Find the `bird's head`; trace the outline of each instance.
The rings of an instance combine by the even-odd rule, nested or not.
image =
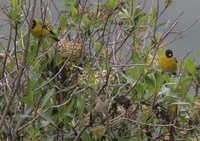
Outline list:
[[[36,25],[36,21],[37,20],[33,19],[31,28],[34,28]]]
[[[99,100],[103,102],[105,102],[107,98],[106,99],[106,95],[101,95],[97,97],[97,100]]]
[[[168,48],[165,52],[165,55],[169,58],[173,57],[173,51],[169,49]]]

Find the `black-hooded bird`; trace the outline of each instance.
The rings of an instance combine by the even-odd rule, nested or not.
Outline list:
[[[50,37],[56,41],[58,42],[59,40],[56,36],[56,34],[51,30],[50,25],[47,24],[43,22],[39,19],[33,19],[31,28],[31,32],[33,36],[39,38],[41,36],[46,37]]]
[[[173,74],[176,74],[177,68],[177,60],[173,55],[173,51],[169,49],[168,48],[165,52],[165,54],[161,55],[159,59],[160,68],[165,72]]]

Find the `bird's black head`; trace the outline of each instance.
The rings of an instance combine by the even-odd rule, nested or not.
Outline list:
[[[165,52],[165,55],[169,58],[173,57],[173,51],[169,49],[168,48]]]
[[[32,28],[31,26],[32,30],[36,25],[36,20],[33,19],[32,24]]]

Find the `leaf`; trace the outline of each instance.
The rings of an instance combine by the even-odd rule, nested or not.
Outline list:
[[[28,118],[32,118],[34,117],[30,115],[20,114],[16,116],[19,117],[23,119]]]
[[[197,52],[199,59],[200,57],[200,49],[199,48]]]
[[[134,13],[134,17],[133,20],[134,18],[134,23],[139,26],[140,25],[141,25],[147,20],[148,16],[148,15],[144,13],[140,7],[139,7],[135,9]]]
[[[171,103],[171,105],[189,105],[191,104],[187,102],[183,102],[180,101],[176,102]]]
[[[42,101],[41,108],[45,108],[44,107],[47,103],[54,93],[54,88],[49,91],[47,93],[44,97]]]
[[[18,5],[18,1],[20,0],[12,0],[10,1],[12,6],[14,10],[17,9]]]
[[[135,66],[131,68],[128,70],[128,76],[130,76],[130,78],[134,79],[138,79],[145,68],[145,66]]]
[[[92,128],[91,127],[91,131],[94,136],[96,140],[101,138],[105,133],[106,131],[106,127],[102,125],[98,125],[96,126]]]
[[[20,114],[16,116],[19,116],[21,118],[33,118],[33,116],[29,114],[33,111],[33,108],[29,107],[30,108],[27,108],[25,112],[23,113],[25,114]]]
[[[78,16],[78,12],[76,8],[75,9],[74,5],[71,5],[70,8],[70,10],[72,14],[72,16],[77,17]]]
[[[80,95],[80,96],[77,100],[77,106],[79,110],[79,112],[78,112],[80,117],[82,117],[84,113],[85,104],[85,100],[84,95]]]
[[[55,62],[56,66],[60,65],[63,61],[62,56],[59,54],[57,54],[53,57],[55,58]]]
[[[154,23],[157,16],[157,9],[155,8],[154,7],[150,14],[150,22],[153,23]]]
[[[66,27],[68,22],[66,21],[68,20],[67,17],[61,16],[59,20],[59,22],[62,27]]]
[[[34,107],[33,96],[32,95],[28,95],[21,98],[22,103],[23,102],[32,107]]]
[[[86,131],[84,132],[83,133],[81,139],[84,141],[93,141],[93,140],[90,134]]]
[[[34,95],[33,90],[35,83],[34,79],[28,79],[27,90],[27,95],[22,97],[21,100],[28,105],[32,107],[34,107],[34,97],[33,99]]]
[[[30,136],[31,140],[36,140],[36,137],[39,131],[38,129],[32,126],[30,128],[29,126],[28,135]]]
[[[156,30],[158,30],[162,27],[166,25],[166,22],[161,22],[163,23],[159,23],[156,28]],[[158,31],[158,33],[159,33],[159,32]]]
[[[187,57],[184,61],[184,68],[186,72],[194,76],[196,71],[195,66],[196,68],[196,65],[194,59],[191,57]]]
[[[45,127],[50,124],[50,121],[47,121],[43,120],[42,122],[41,120],[41,124],[40,127]]]
[[[4,105],[4,99],[5,101],[4,96],[4,94],[0,95],[0,107]]]
[[[4,52],[4,46],[2,42],[0,42],[0,53]]]
[[[174,102],[179,98],[175,95],[167,95],[163,97],[164,100],[165,98],[165,100],[173,102],[174,100]]]
[[[34,43],[30,45],[30,48],[28,58],[27,56],[28,61],[33,61],[31,60],[35,59],[38,48],[37,44],[35,43]],[[39,64],[38,63],[38,65],[39,65]]]
[[[155,77],[152,75],[146,75],[148,76],[144,76],[145,85],[150,89],[151,92],[153,90],[156,89],[156,84]]]
[[[132,60],[134,63],[138,63],[139,59],[139,53],[136,51],[134,51],[132,56]]]
[[[40,116],[41,117],[47,121],[48,122],[55,126],[57,126],[53,120],[52,121],[51,117],[46,114],[42,111],[38,111],[38,113]]]
[[[12,0],[10,1],[12,6],[12,10],[9,12],[9,16],[12,17],[15,22],[19,21],[20,17],[21,5],[21,0]]]
[[[88,28],[91,26],[91,22],[89,18],[88,19],[88,14],[86,12],[83,16],[83,21],[84,25]]]
[[[94,47],[96,48],[94,48],[97,53],[99,53],[101,49],[102,46],[100,42],[95,42],[95,43]]]

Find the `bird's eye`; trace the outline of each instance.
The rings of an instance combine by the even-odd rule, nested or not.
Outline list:
[[[170,57],[172,57],[172,55],[173,54],[169,53],[165,56]]]

